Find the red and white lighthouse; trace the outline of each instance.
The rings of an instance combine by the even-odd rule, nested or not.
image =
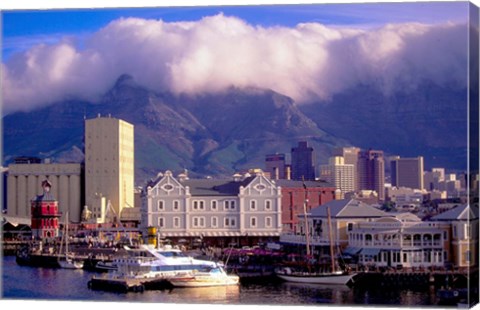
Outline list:
[[[42,181],[43,195],[38,195],[35,200],[32,200],[31,205],[31,220],[32,236],[39,239],[45,239],[58,237],[59,233],[59,219],[60,215],[58,211],[58,203],[55,199],[50,191],[52,184],[47,180]]]

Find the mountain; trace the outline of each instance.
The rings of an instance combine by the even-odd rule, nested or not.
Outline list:
[[[156,93],[139,86],[130,76],[122,76],[98,103],[78,101],[64,101],[28,113],[21,112],[5,116],[3,120],[4,132],[4,160],[6,164],[17,156],[29,156],[50,157],[60,162],[71,161],[79,162],[82,158],[84,126],[84,119],[92,118],[98,115],[111,116],[135,124],[135,175],[137,184],[143,185],[145,181],[155,176],[159,171],[170,170],[177,172],[187,169],[192,176],[218,175],[229,176],[238,171],[256,167],[263,168],[265,155],[277,152],[286,153],[302,139],[307,139],[320,158],[328,158],[331,148],[347,144],[345,140],[339,139],[323,131],[309,118],[302,113],[290,98],[269,90],[250,88],[243,89],[231,88],[221,93],[192,96],[186,95],[174,95],[168,92]]]
[[[83,158],[84,119],[108,115],[135,124],[135,175],[137,184],[142,185],[160,171],[171,170],[177,173],[187,169],[191,176],[230,176],[236,172],[252,168],[263,168],[265,155],[279,152],[289,155],[292,148],[305,139],[315,150],[318,164],[326,163],[335,147],[353,145],[366,149],[371,148],[383,150],[386,155],[415,156],[425,156],[425,168],[440,167],[455,169],[466,169],[467,140],[467,91],[425,84],[417,91],[406,91],[388,95],[368,85],[359,86],[332,97],[329,101],[298,105],[290,98],[270,90],[254,88],[230,88],[220,93],[192,95],[153,92],[137,84],[132,77],[125,75],[120,77],[99,102],[67,100],[34,111],[14,113],[3,118],[4,145],[4,166],[17,156],[37,156],[43,158],[49,157],[58,162],[81,162]]]

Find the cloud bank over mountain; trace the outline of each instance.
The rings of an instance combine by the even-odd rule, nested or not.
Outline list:
[[[238,18],[219,14],[191,22],[168,22],[135,18],[118,19],[96,32],[84,44],[77,44],[73,38],[66,38],[58,44],[38,45],[23,53],[12,56],[2,67],[3,102],[4,114],[20,111],[27,111],[59,101],[71,98],[95,101],[107,91],[121,74],[130,74],[141,85],[155,91],[166,91],[196,93],[220,91],[231,86],[268,88],[291,97],[299,103],[315,100],[327,100],[333,95],[360,84],[377,86],[386,96],[400,89],[413,91],[424,81],[450,87],[465,87],[467,80],[467,25],[450,23],[429,25],[416,23],[390,24],[375,29],[361,29],[327,26],[316,23],[298,24],[295,28],[279,27],[262,27],[249,24]]]

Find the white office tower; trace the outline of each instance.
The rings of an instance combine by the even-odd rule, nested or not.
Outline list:
[[[110,222],[119,220],[121,213],[124,208],[132,208],[134,205],[134,126],[124,121],[110,117],[99,117],[92,119],[85,120],[85,201],[88,208],[92,213],[92,217],[99,223]]]

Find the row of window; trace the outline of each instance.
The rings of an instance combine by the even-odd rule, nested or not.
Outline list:
[[[197,211],[205,210],[206,204],[205,200],[192,200],[192,210]],[[236,210],[236,200],[223,200],[223,210]],[[160,211],[164,211],[166,207],[166,202],[163,200],[158,200],[157,203],[156,210],[154,210],[158,212]],[[213,199],[210,203],[210,210],[218,210],[219,201]],[[267,199],[264,203],[264,210],[272,210],[272,201]],[[180,200],[174,200],[172,208],[174,211],[178,211],[180,208]],[[258,209],[257,206],[257,201],[251,199],[250,204],[250,210],[254,211]]]
[[[207,227],[207,221],[206,217],[200,216],[192,217],[192,228],[203,228]],[[224,217],[223,228],[236,228],[237,223],[237,219],[234,217]],[[210,217],[210,223],[209,228],[219,228],[219,221],[218,217]],[[181,228],[181,221],[180,217],[173,217],[173,228]],[[273,221],[272,217],[264,217],[264,223],[266,228],[271,228]],[[250,228],[256,228],[258,224],[258,220],[257,217],[250,217]],[[165,228],[166,223],[166,219],[163,217],[158,217],[158,226],[161,228]]]
[[[387,263],[390,262],[394,264],[398,264],[405,263],[409,264],[416,263],[416,264],[423,263],[440,263],[447,259],[447,252],[440,250],[423,250],[425,251],[405,252],[395,251],[389,252],[383,251],[375,255],[360,255],[360,261],[364,263],[367,262]]]

